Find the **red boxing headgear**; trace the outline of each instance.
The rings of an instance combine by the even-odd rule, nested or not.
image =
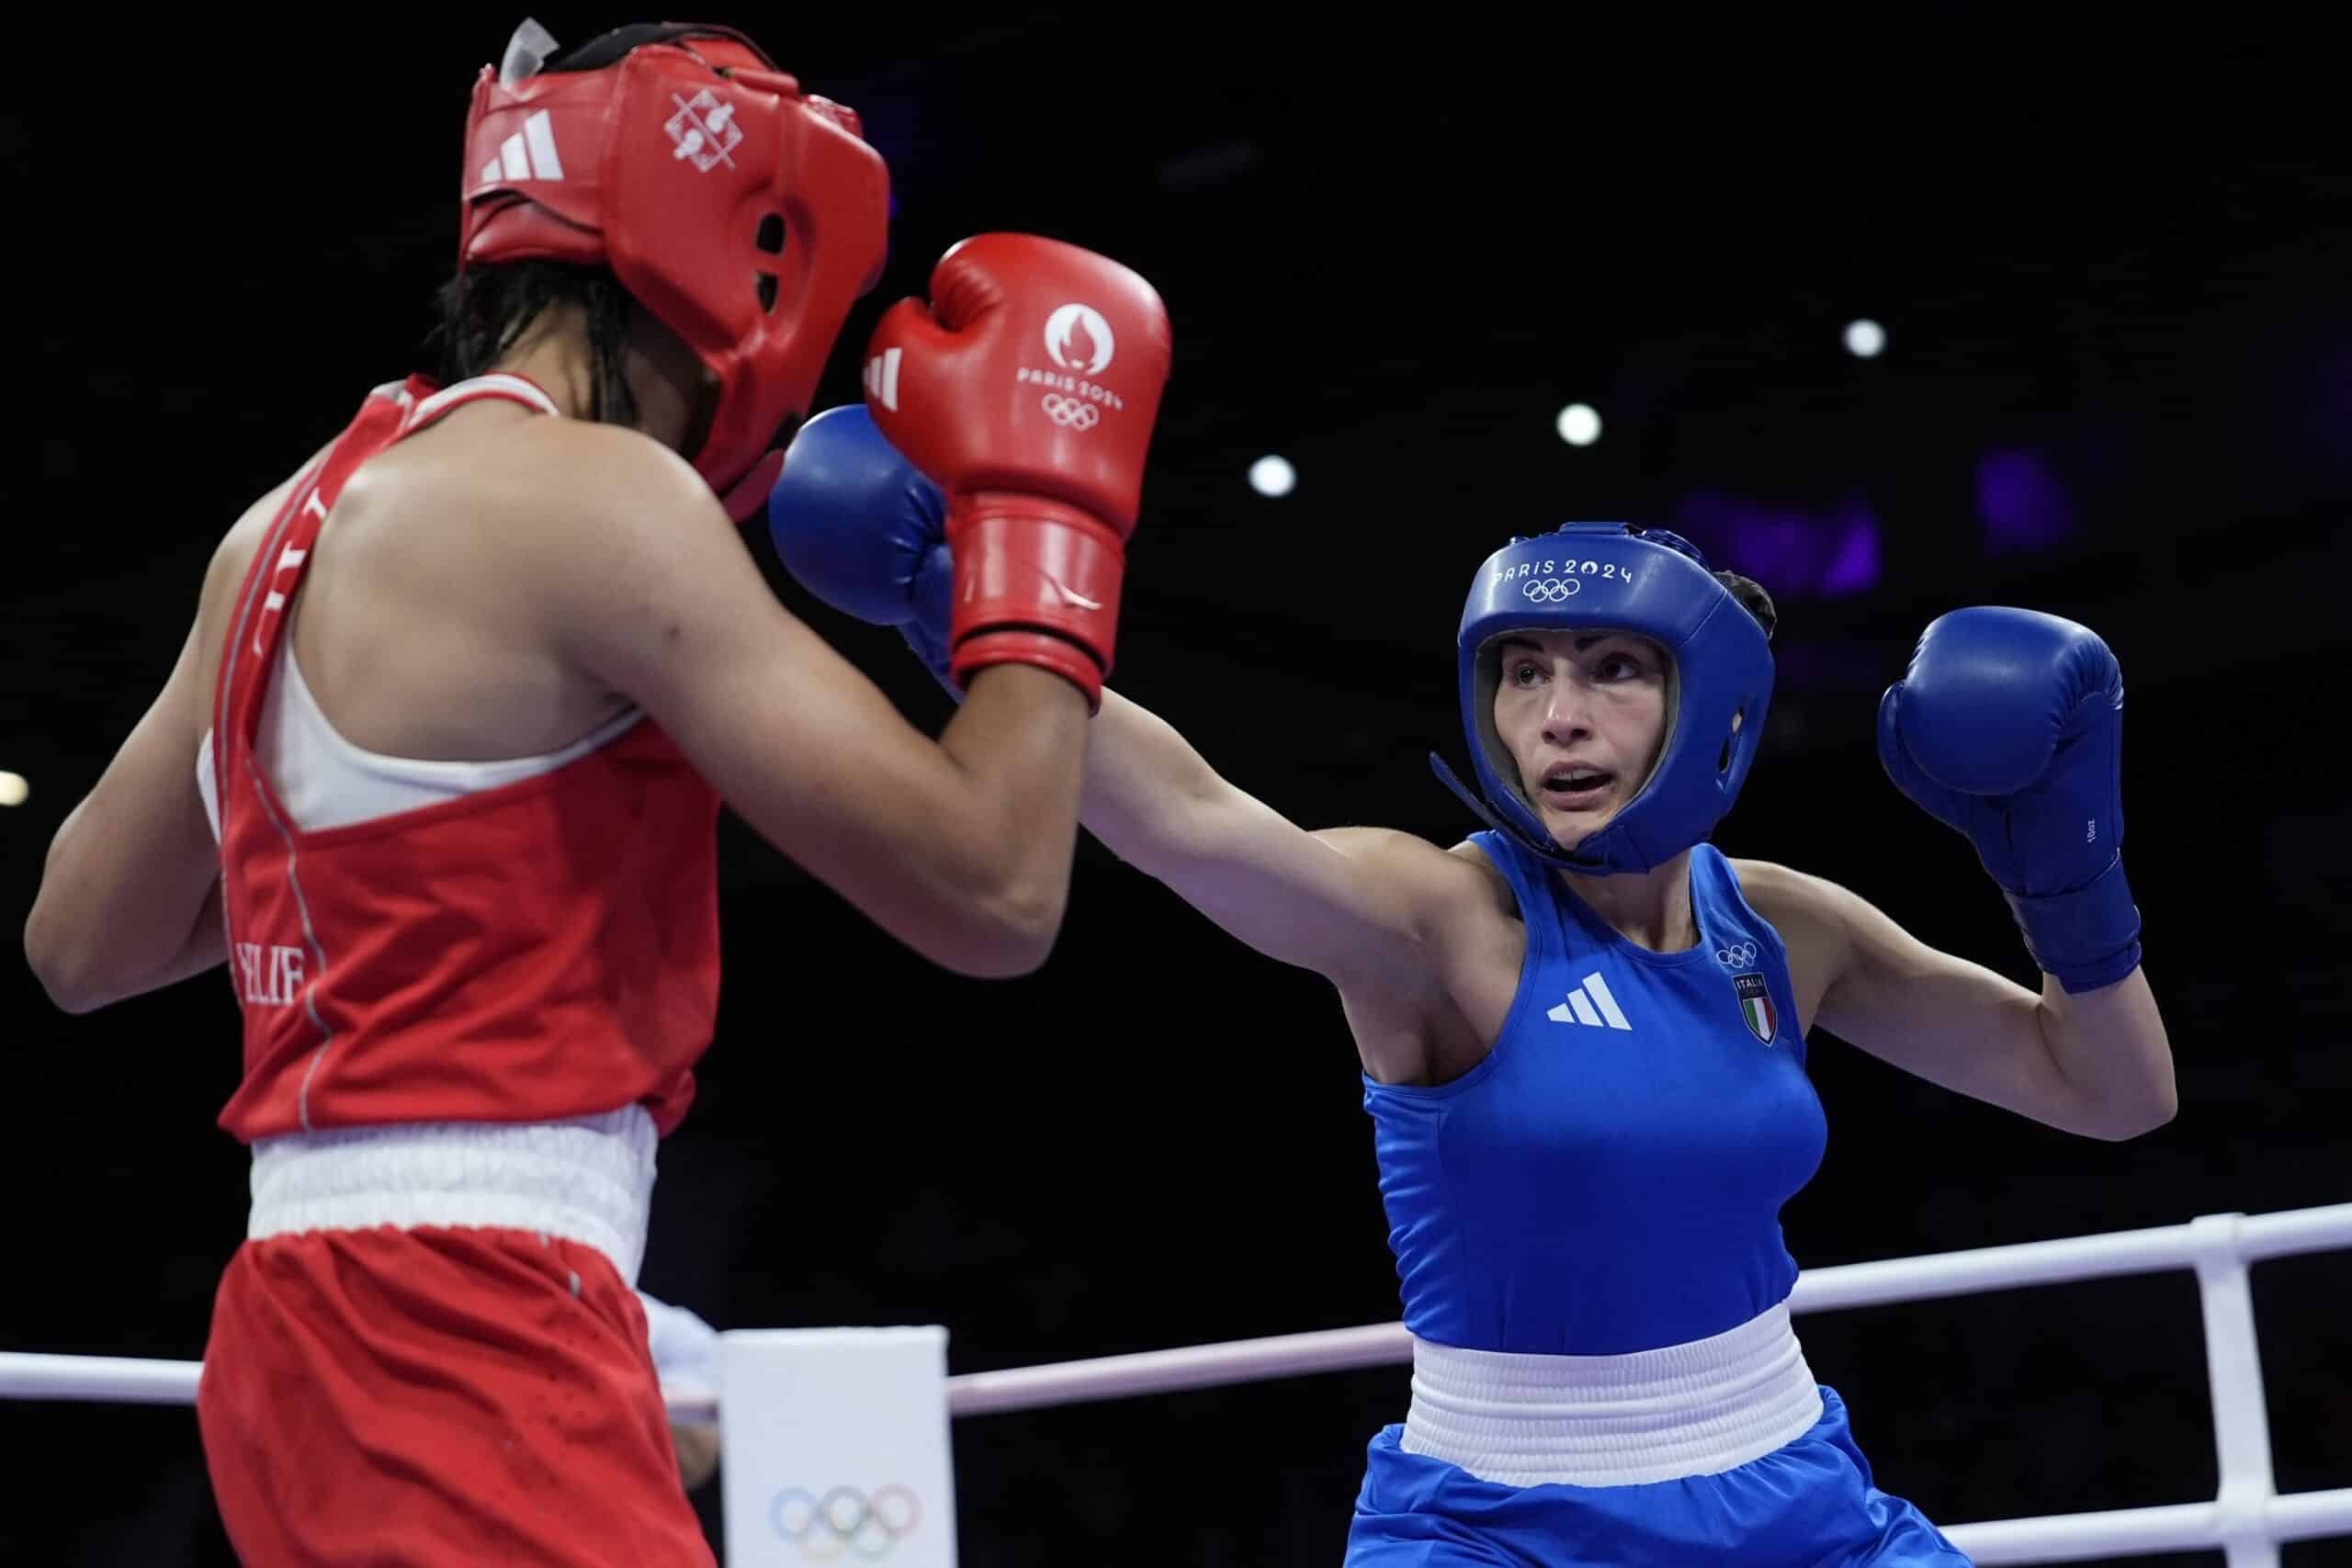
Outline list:
[[[788,417],[805,416],[825,363],[852,304],[878,280],[885,256],[888,210],[888,171],[852,109],[804,92],[741,32],[710,25],[623,28],[582,49],[560,67],[512,76],[485,65],[476,85],[466,134],[459,266],[532,259],[606,266],[633,298],[693,347],[718,380],[719,395],[706,439],[689,460],[722,495],[754,468]]]

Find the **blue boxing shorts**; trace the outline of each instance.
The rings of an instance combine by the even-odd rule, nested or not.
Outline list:
[[[1759,1568],[1968,1568],[1969,1561],[1913,1506],[1875,1488],[1868,1462],[1851,1438],[1845,1406],[1834,1390],[1823,1386],[1823,1416],[1808,1431],[1761,1457],[1722,1472],[1670,1480],[1598,1487],[1559,1483],[1513,1486],[1481,1480],[1451,1463],[1401,1447],[1402,1425],[1389,1425],[1373,1440],[1343,1560],[1348,1568],[1697,1568],[1713,1564]]]

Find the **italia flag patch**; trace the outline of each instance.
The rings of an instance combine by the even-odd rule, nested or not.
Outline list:
[[[1755,1037],[1769,1046],[1776,1038],[1777,1016],[1765,978],[1760,973],[1745,973],[1734,976],[1735,988],[1743,1019]]]

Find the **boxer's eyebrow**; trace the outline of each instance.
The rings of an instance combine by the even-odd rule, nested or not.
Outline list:
[[[1638,641],[1646,641],[1634,633],[1616,631],[1602,631],[1580,635],[1574,639],[1571,650],[1580,653],[1599,643],[1612,637],[1624,637]],[[1498,651],[1517,649],[1540,655],[1545,651],[1543,646],[1522,636],[1508,634],[1498,640]]]

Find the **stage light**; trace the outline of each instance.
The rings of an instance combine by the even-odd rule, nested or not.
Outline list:
[[[1249,483],[1261,495],[1276,498],[1287,495],[1295,487],[1296,479],[1295,470],[1288,461],[1281,457],[1269,455],[1261,457],[1252,464],[1249,471]]]

